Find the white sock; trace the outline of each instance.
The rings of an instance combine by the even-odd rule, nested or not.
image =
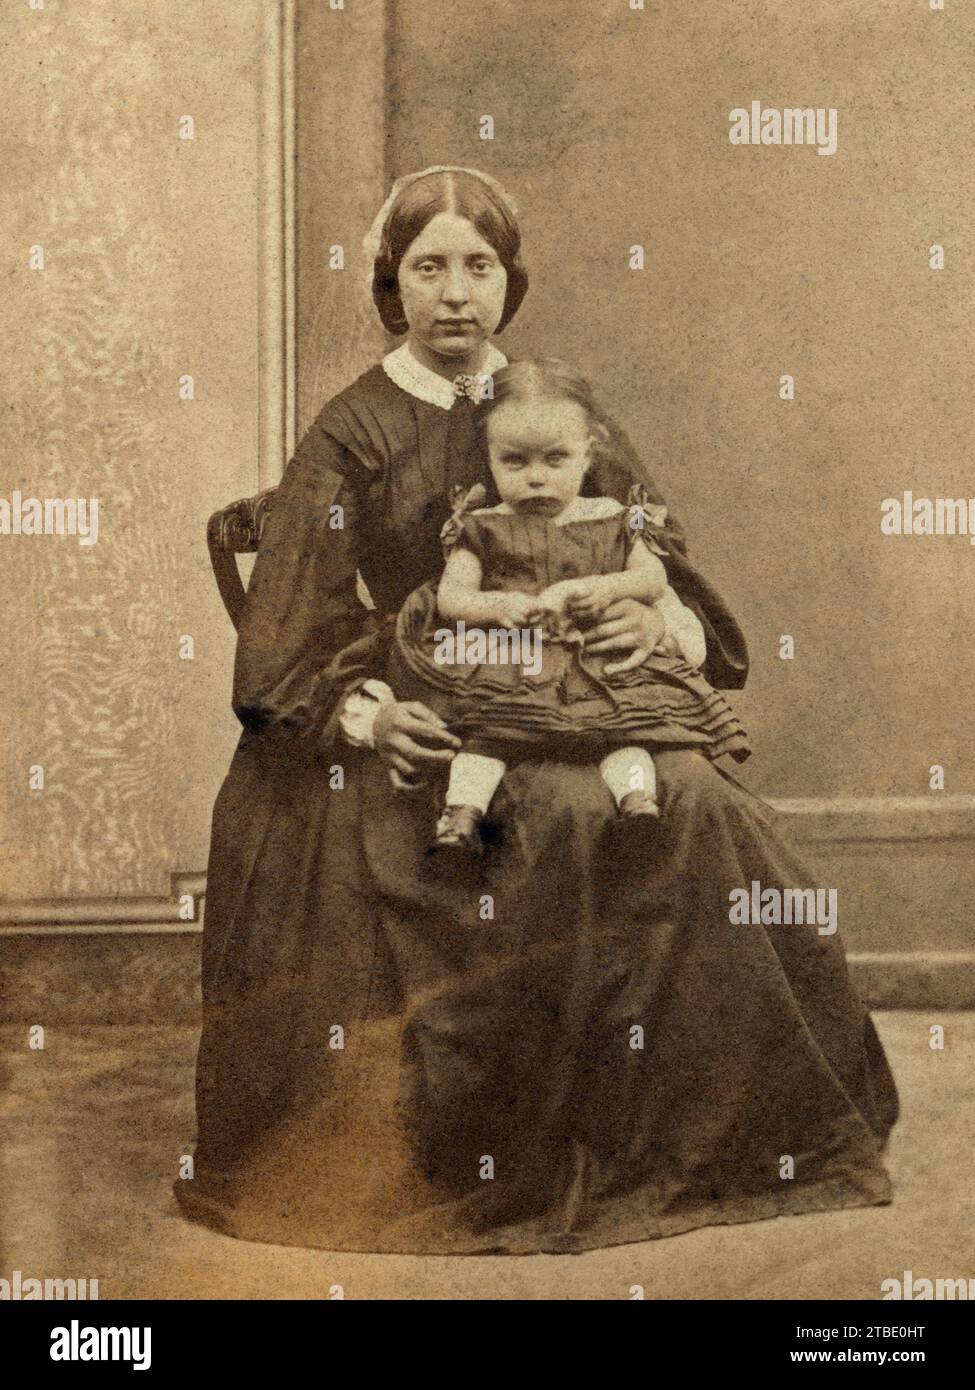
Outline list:
[[[602,777],[612,794],[618,807],[626,795],[634,791],[641,791],[656,802],[656,770],[650,755],[643,747],[625,747],[613,751],[601,760],[599,767]]]
[[[507,768],[503,761],[484,755],[462,751],[457,753],[451,763],[445,805],[449,806],[470,805],[485,813]]]

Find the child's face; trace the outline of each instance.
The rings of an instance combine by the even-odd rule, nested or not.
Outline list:
[[[486,435],[491,471],[501,499],[517,512],[551,517],[558,516],[578,495],[591,458],[591,435],[584,410],[575,402],[539,400],[509,400],[498,405],[491,413],[486,426]]]

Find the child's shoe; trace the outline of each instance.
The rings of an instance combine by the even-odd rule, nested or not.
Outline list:
[[[439,860],[451,861],[459,857],[478,859],[483,856],[484,848],[480,832],[483,812],[476,807],[468,805],[454,805],[446,807],[438,820],[434,839],[427,852]]]
[[[660,817],[660,808],[655,798],[645,791],[639,790],[633,790],[625,795],[621,800],[619,806],[619,813],[621,817],[628,819],[639,816]]]

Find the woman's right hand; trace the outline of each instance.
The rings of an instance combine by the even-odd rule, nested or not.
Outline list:
[[[373,741],[376,752],[391,769],[394,785],[401,786],[400,778],[405,779],[405,786],[416,785],[419,774],[430,764],[450,762],[461,745],[461,740],[449,731],[445,722],[425,705],[417,701],[390,701],[381,705],[373,726]]]

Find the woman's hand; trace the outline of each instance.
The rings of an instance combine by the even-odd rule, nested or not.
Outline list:
[[[421,702],[390,701],[381,705],[373,726],[373,739],[375,750],[391,770],[391,781],[401,790],[418,785],[418,773],[430,764],[450,762],[461,745],[461,740],[451,733],[443,720]]]
[[[619,599],[606,608],[599,623],[586,634],[585,649],[590,653],[617,651],[631,653],[622,661],[609,664],[604,668],[605,674],[610,675],[633,669],[642,664],[666,634],[666,620],[656,607],[648,606],[633,599]]]

